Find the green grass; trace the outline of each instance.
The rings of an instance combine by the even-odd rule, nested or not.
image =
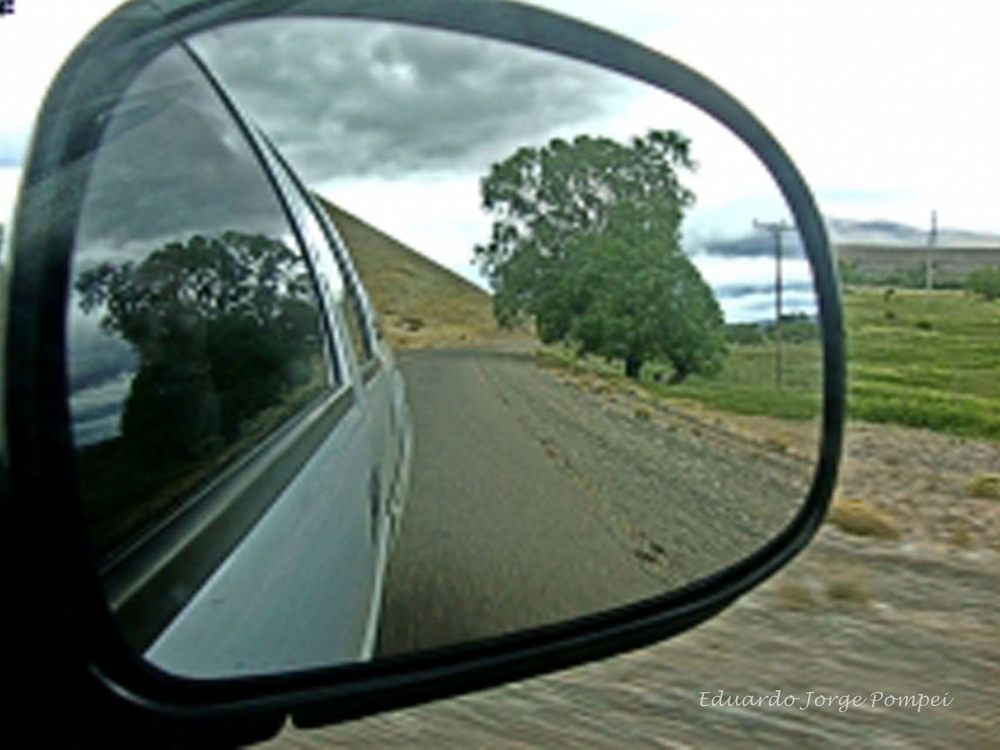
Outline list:
[[[782,381],[779,389],[776,378],[777,356],[775,343],[769,342],[761,345],[731,345],[725,367],[718,376],[710,378],[694,376],[677,385],[654,381],[651,388],[661,396],[697,400],[708,406],[726,411],[745,414],[763,414],[790,419],[810,419],[820,413],[820,346],[816,343],[783,344],[782,349]]]
[[[921,291],[897,290],[887,298],[883,288],[851,288],[844,295],[848,365],[848,414],[851,419],[922,427],[963,436],[1000,439],[1000,301],[987,302],[960,291],[940,290],[928,295]],[[650,391],[667,398],[691,399],[724,411],[798,419],[814,418],[820,411],[820,350],[817,343],[784,344],[783,387],[779,392],[775,384],[775,344],[732,344],[723,372],[714,378],[692,377],[677,386],[666,383],[671,368],[654,362],[643,369],[641,384]],[[620,364],[587,357],[576,361],[566,349],[553,349],[551,355],[568,367],[586,369],[625,383]],[[655,381],[655,373],[664,373],[661,382]]]
[[[808,419],[820,414],[820,349],[817,343],[784,344],[782,348],[783,374],[781,390],[776,383],[776,349],[772,342],[757,345],[731,344],[725,367],[719,375],[712,377],[691,376],[680,384],[666,383],[672,371],[669,365],[654,361],[643,368],[639,384],[648,391],[666,399],[695,400],[715,409],[744,414],[764,414],[790,419]],[[576,358],[568,348],[553,347],[546,350],[546,357],[556,364],[578,371],[584,370],[596,373],[623,386],[629,382],[624,376],[621,364],[590,356]]]
[[[921,291],[899,290],[887,300],[883,290],[853,289],[844,294],[849,378],[849,413],[852,418],[868,421],[896,423],[967,436],[1000,438],[1000,303],[983,301],[959,291],[936,291],[928,295]]]

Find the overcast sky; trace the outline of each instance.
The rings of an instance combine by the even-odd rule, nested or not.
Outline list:
[[[557,64],[527,53],[386,30],[365,31],[316,23],[311,27],[240,31],[243,44],[203,41],[203,49],[312,186],[467,276],[472,243],[489,221],[479,210],[474,178],[521,143],[539,144],[552,135],[603,132],[619,137],[644,134],[650,127],[676,127],[691,135],[699,172],[688,180],[700,199],[688,234],[710,233],[748,224],[751,217],[780,218],[767,178],[723,132],[700,115],[677,106],[667,96],[569,64]],[[620,0],[547,0],[537,4],[567,12],[631,36],[697,68],[738,96],[778,137],[812,186],[824,215],[860,219],[886,219],[925,227],[934,208],[945,226],[1000,233],[1000,207],[994,180],[1000,172],[1000,88],[996,84],[1000,50],[993,37],[1000,26],[1000,4],[989,0],[867,0],[743,2]],[[0,156],[0,216],[8,213],[35,110],[60,62],[91,25],[119,3],[114,0],[17,0],[15,15],[0,18]],[[293,58],[295,66],[274,63]]]

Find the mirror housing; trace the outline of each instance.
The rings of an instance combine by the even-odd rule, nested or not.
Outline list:
[[[33,736],[55,713],[68,736],[106,740],[109,726],[125,742],[209,740],[232,744],[260,741],[277,732],[289,714],[301,728],[340,721],[484,688],[644,646],[683,631],[711,617],[778,570],[805,546],[821,523],[834,487],[841,446],[844,399],[844,368],[840,303],[826,232],[809,189],[777,141],[740,103],[693,69],[625,39],[543,10],[493,0],[402,0],[360,4],[346,0],[298,0],[275,10],[257,0],[238,0],[209,6],[194,0],[171,0],[152,5],[136,0],[111,15],[74,52],[50,90],[37,125],[15,219],[6,281],[2,498],[2,553],[9,570],[18,571],[7,594],[13,613],[3,623],[13,676],[20,682],[18,703],[11,712],[25,736]],[[174,677],[149,666],[129,648],[108,611],[83,530],[69,426],[65,324],[70,284],[70,253],[92,157],[100,142],[107,117],[140,69],[178,41],[219,25],[268,17],[353,18],[409,24],[506,41],[584,61],[656,86],[693,104],[734,132],[766,166],[788,203],[814,273],[823,350],[823,424],[818,466],[806,502],[792,523],[757,553],[713,576],[656,598],[584,618],[471,644],[361,664],[241,679],[193,680]]]

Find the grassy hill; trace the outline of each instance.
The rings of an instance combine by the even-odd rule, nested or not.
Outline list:
[[[509,333],[498,330],[493,316],[491,297],[479,287],[361,220],[347,211],[320,197],[316,196],[340,232],[381,320],[384,336],[393,348],[415,348],[469,345],[509,337]]]

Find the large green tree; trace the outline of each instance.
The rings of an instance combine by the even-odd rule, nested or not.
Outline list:
[[[526,147],[494,166],[481,182],[482,206],[495,216],[489,244],[475,247],[477,260],[488,275],[494,291],[494,310],[500,325],[510,325],[525,315],[532,317],[543,342],[568,341],[580,350],[622,359],[628,376],[637,378],[644,362],[656,358],[670,361],[676,382],[693,373],[712,373],[720,367],[725,350],[721,311],[710,288],[680,247],[680,228],[685,209],[694,202],[694,194],[680,183],[678,170],[693,169],[688,139],[674,131],[653,131],[626,144],[602,137],[579,136],[571,142],[558,139],[541,148]]]

